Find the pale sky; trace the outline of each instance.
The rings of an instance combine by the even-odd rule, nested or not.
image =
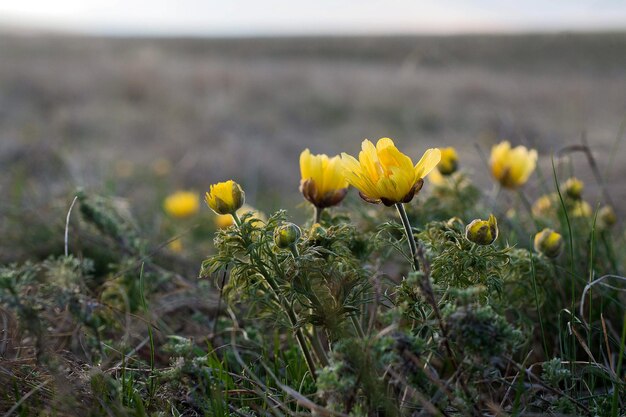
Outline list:
[[[435,33],[552,31],[571,30],[626,30],[626,0],[469,0],[311,0],[304,2],[293,0],[110,0],[0,0],[0,28],[28,27],[104,35],[213,36],[319,34],[390,34]]]

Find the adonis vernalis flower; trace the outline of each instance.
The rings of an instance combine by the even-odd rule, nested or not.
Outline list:
[[[440,161],[441,153],[439,149],[428,149],[417,164],[413,165],[411,158],[399,151],[390,138],[380,138],[375,146],[367,139],[362,142],[362,150],[359,154],[359,160],[345,153],[341,155],[342,162],[345,169],[345,176],[349,184],[358,189],[362,198],[371,203],[382,203],[389,206],[399,203],[408,203],[423,186],[423,178],[431,172]]]
[[[180,218],[190,217],[198,212],[200,205],[199,197],[196,193],[188,191],[178,191],[165,198],[163,206],[167,214],[173,217]]]
[[[211,185],[209,190],[206,194],[205,199],[208,206],[217,214],[233,214],[244,204],[245,198],[245,194],[240,185],[232,180]]]
[[[529,177],[535,169],[537,160],[537,151],[533,149],[530,150],[523,146],[518,146],[513,149],[508,141],[504,141],[492,147],[490,163],[492,174],[497,181],[504,187],[513,189],[525,184]]]
[[[466,227],[466,238],[470,241],[479,245],[489,245],[497,239],[499,232],[496,218],[492,213],[487,220],[475,219]]]
[[[542,231],[537,233],[534,238],[534,247],[537,252],[541,253],[550,258],[555,258],[559,256],[562,252],[564,243],[561,235],[553,230],[545,227]]]
[[[305,198],[315,206],[321,209],[333,206],[339,204],[347,194],[348,184],[343,173],[343,168],[340,157],[336,156],[331,158],[324,154],[314,155],[310,153],[309,149],[305,149],[300,156],[300,167],[301,175],[300,190]]]
[[[443,175],[446,176],[453,174],[457,170],[458,166],[458,155],[454,147],[447,147],[445,148],[440,148],[441,155],[441,159],[437,167],[437,171]]]
[[[582,198],[582,194],[584,187],[584,183],[577,178],[571,177],[563,183],[563,188],[565,192],[566,196],[574,200],[579,200]]]

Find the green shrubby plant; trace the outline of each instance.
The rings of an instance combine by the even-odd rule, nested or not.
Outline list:
[[[489,163],[498,187],[487,197],[459,167],[459,155],[452,149],[428,150],[416,165],[386,137],[375,144],[364,141],[359,158],[301,154],[301,192],[313,208],[310,221],[296,223],[284,209],[268,216],[244,207],[244,188],[230,180],[210,188],[206,203],[221,216],[210,250],[200,269],[201,283],[171,267],[191,241],[199,244],[212,227],[195,229],[180,246],[150,244],[128,210],[113,199],[81,192],[78,196],[79,228],[97,239],[98,247],[66,256],[0,267],[0,319],[11,321],[11,340],[0,340],[1,355],[20,361],[31,358],[24,369],[37,375],[33,383],[15,368],[9,383],[17,387],[5,397],[16,404],[42,382],[51,388],[30,395],[47,405],[65,383],[73,392],[65,397],[96,415],[210,415],[214,416],[317,415],[383,416],[456,415],[514,415],[541,414],[618,416],[624,413],[624,341],[626,337],[623,282],[624,256],[618,249],[621,231],[608,210],[589,213],[584,203],[584,187],[574,180],[557,182],[563,189],[532,205],[522,190],[536,166],[537,152],[503,143],[494,147]],[[191,193],[168,196],[166,231],[183,230],[174,223],[197,215],[197,195]],[[346,194],[348,183],[356,187],[369,206]],[[505,210],[499,204],[502,197],[513,204]],[[64,366],[64,357],[72,357],[73,367]]]

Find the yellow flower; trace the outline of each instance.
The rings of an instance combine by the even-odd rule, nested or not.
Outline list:
[[[550,258],[554,258],[558,257],[561,253],[563,249],[563,244],[564,244],[562,236],[558,233],[551,229],[545,228],[540,232],[535,235],[534,240],[534,247],[537,252],[541,253]]]
[[[584,188],[584,183],[580,180],[574,177],[571,177],[562,185],[566,195],[572,199],[576,200],[580,200],[582,196],[582,192]]]
[[[171,171],[172,167],[170,161],[164,158],[157,158],[151,165],[151,167],[154,174],[161,177],[168,175]]]
[[[441,153],[438,149],[428,149],[418,163],[414,166],[411,158],[399,151],[395,146],[392,140],[388,138],[381,138],[375,146],[367,139],[362,142],[362,150],[359,154],[359,160],[345,153],[340,156],[346,170],[345,175],[348,182],[360,191],[360,196],[365,200],[372,203],[382,203],[388,206],[398,203],[408,203],[423,185],[423,178],[431,172],[440,161]]]
[[[537,160],[537,152],[533,149],[529,150],[523,146],[518,146],[513,149],[508,141],[504,141],[492,148],[490,162],[492,174],[497,181],[503,186],[507,188],[516,188],[524,184],[535,169]]]
[[[265,214],[249,205],[243,203],[242,207],[237,210],[236,213],[240,218],[246,213],[250,212],[251,214],[250,219],[255,219],[263,222],[267,222],[267,218]],[[231,214],[227,214],[223,215],[217,215],[215,218],[215,224],[217,228],[222,229],[226,228],[234,224],[234,220]]]
[[[177,253],[181,253],[183,250],[183,246],[182,242],[180,238],[179,238],[172,241],[168,244],[168,248],[173,252]]]
[[[428,175],[429,182],[436,186],[442,186],[446,183],[446,179],[445,178],[440,172],[438,169],[433,169]]]
[[[540,197],[536,200],[532,206],[532,212],[534,216],[539,217],[546,216],[550,214],[552,210],[555,199],[554,194],[545,194]]]
[[[497,220],[492,213],[487,220],[475,219],[466,227],[466,238],[470,241],[479,245],[489,245],[497,239],[499,232],[497,224]]]
[[[617,223],[617,217],[612,207],[607,205],[600,208],[598,214],[598,218],[600,221],[600,225],[605,228],[609,228]]]
[[[324,208],[333,206],[338,204],[343,200],[347,193],[348,183],[343,174],[343,168],[340,157],[336,156],[331,158],[324,154],[314,155],[310,153],[309,149],[305,149],[300,156],[300,167],[301,175],[300,190],[305,198],[314,205],[319,208]]]
[[[167,214],[173,217],[180,218],[190,217],[198,212],[200,204],[199,197],[196,193],[188,191],[178,191],[165,198],[163,206]]]
[[[581,200],[575,202],[572,209],[572,213],[573,217],[590,217],[592,214],[593,210],[589,203],[585,201]]]
[[[437,170],[444,176],[450,175],[456,171],[458,166],[458,156],[455,148],[451,147],[445,148],[440,148],[441,154],[441,160],[437,166]]]
[[[243,205],[245,198],[245,193],[237,183],[232,180],[211,185],[209,192],[206,193],[205,199],[208,206],[217,214],[232,214]]]

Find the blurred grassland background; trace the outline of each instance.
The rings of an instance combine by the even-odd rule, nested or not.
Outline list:
[[[503,139],[539,149],[543,174],[551,181],[550,154],[566,145],[581,143],[583,135],[591,147],[619,211],[624,212],[626,152],[620,141],[626,108],[626,33],[564,33],[543,35],[266,38],[244,39],[159,39],[0,35],[0,159],[2,188],[0,262],[19,259],[15,242],[30,228],[37,238],[36,224],[62,224],[76,187],[123,197],[149,228],[165,194],[180,188],[202,192],[213,182],[233,178],[243,185],[252,204],[268,211],[286,207],[294,217],[303,217],[304,208],[293,207],[300,202],[298,156],[306,146],[314,153],[358,153],[361,140],[390,136],[414,158],[431,146],[456,146],[463,166],[471,168],[476,183],[491,188],[491,182],[476,145],[487,155],[492,144]],[[582,154],[574,157],[575,174],[587,182],[586,194],[592,202],[599,189]],[[529,186],[531,198],[539,195],[537,175]],[[25,212],[32,220],[24,224]]]

